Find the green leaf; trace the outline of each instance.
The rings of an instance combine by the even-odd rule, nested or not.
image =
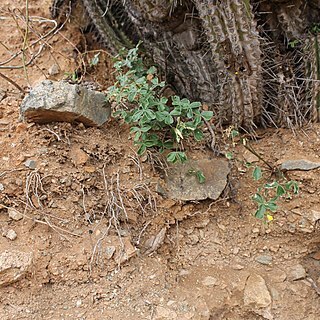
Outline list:
[[[167,156],[167,161],[173,163],[180,162],[182,163],[186,161],[187,159],[187,158],[184,152],[170,152]]]
[[[173,141],[167,140],[169,141],[165,141],[163,144],[163,147],[167,149],[172,149],[174,144],[173,145]]]
[[[201,105],[201,103],[199,102],[192,102],[190,105],[191,108],[199,108]]]
[[[256,180],[256,181],[261,179],[262,177],[262,172],[260,167],[258,166],[257,165],[254,169],[252,176],[253,176],[254,180]]]
[[[147,109],[144,111],[144,115],[148,121],[152,120],[156,118],[155,112],[149,109]]]
[[[191,109],[189,109],[186,116],[188,117],[186,118],[192,119],[193,117],[193,110]]]
[[[234,138],[239,135],[239,131],[234,129],[232,131],[231,129],[230,137],[233,138]]]
[[[177,158],[176,152],[170,152],[167,156],[167,161],[173,163],[177,162],[178,159]]]
[[[232,160],[233,158],[233,153],[231,152],[226,152],[225,156],[228,160]]]
[[[277,204],[275,202],[269,201],[269,202],[265,204],[265,207],[271,211],[274,212],[276,212],[278,208]]]
[[[213,112],[211,111],[203,111],[202,110],[201,115],[205,120],[210,121],[213,116]]]
[[[199,183],[201,184],[205,183],[206,179],[202,171],[200,170],[199,169],[196,173],[196,176]]]
[[[255,217],[259,219],[263,219],[266,212],[266,207],[262,204],[260,205],[259,205],[258,209],[255,214]]]
[[[265,199],[258,193],[255,193],[252,199],[258,203],[260,204],[264,204],[265,203]]]
[[[143,115],[143,110],[137,110],[133,113],[132,117],[132,121],[134,122],[138,122]]]
[[[138,142],[140,138],[142,133],[140,132],[142,131],[138,131],[138,133],[137,131],[134,137],[134,142]]]
[[[157,69],[153,66],[148,69],[147,74],[155,74],[157,71]]]
[[[284,195],[285,193],[286,195],[286,190],[280,185],[278,185],[276,191],[277,198],[278,197],[280,197]]]
[[[285,188],[287,191],[291,191],[289,190],[293,189],[294,194],[298,194],[299,190],[299,187],[297,182],[295,181],[290,181],[285,184]]]
[[[130,132],[130,133],[134,133],[140,131],[140,128],[138,127],[131,127]]]
[[[173,116],[180,116],[181,114],[181,108],[176,107],[176,108],[171,111],[170,114]]]
[[[273,181],[275,182],[265,184],[265,186],[264,187],[268,189],[272,189],[278,186],[278,182],[277,181]]]
[[[147,149],[145,145],[143,144],[142,143],[137,152],[137,153],[140,157],[146,150]]]
[[[165,124],[170,125],[171,125],[174,121],[173,117],[169,114],[166,115],[164,120]]]
[[[201,141],[203,137],[203,133],[200,129],[196,129],[195,131],[194,129],[194,137],[196,141]]]

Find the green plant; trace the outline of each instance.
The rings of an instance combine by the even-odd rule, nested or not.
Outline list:
[[[187,99],[174,95],[170,97],[161,96],[165,84],[157,75],[157,70],[154,66],[146,68],[141,57],[138,52],[139,48],[139,43],[135,48],[131,49],[125,54],[119,54],[116,58],[114,65],[116,72],[116,83],[108,89],[107,95],[108,101],[115,101],[118,106],[118,110],[114,113],[131,126],[130,132],[134,135],[134,143],[139,146],[137,153],[141,155],[149,148],[155,148],[162,153],[166,149],[170,150],[167,156],[167,161],[172,163],[179,162],[185,162],[187,159],[182,143],[185,138],[192,136],[196,141],[200,141],[203,137],[204,120],[208,121],[213,117],[213,112],[201,110],[201,102],[191,102]],[[202,178],[197,174],[199,182]]]
[[[257,188],[257,192],[252,196],[252,200],[257,203],[257,208],[255,212],[255,217],[269,221],[273,221],[273,215],[278,209],[278,202],[281,198],[290,199],[292,198],[292,194],[298,194],[299,190],[298,183],[292,180],[288,181],[280,170],[267,161],[251,146],[245,138],[239,138],[239,131],[231,127],[226,130],[226,135],[231,142],[232,149],[234,149],[236,145],[235,137],[238,137],[245,149],[252,153],[254,155],[264,164],[271,175],[276,177],[274,181],[264,183]],[[259,166],[255,166],[248,162],[244,162],[245,168],[253,168],[252,175],[253,180],[258,181],[263,179],[263,169]],[[225,155],[227,159],[239,162],[239,160],[234,156],[232,151],[228,150]],[[246,173],[246,170],[242,171]]]
[[[260,219],[265,219],[266,217],[267,221],[272,221],[273,217],[272,213],[274,213],[278,210],[278,206],[277,201],[281,198],[292,199],[292,194],[298,194],[299,190],[298,183],[292,180],[288,181],[284,178],[282,182],[276,180],[270,183],[266,183],[261,186],[257,189],[257,192],[253,195],[252,199],[256,202],[258,207],[255,213],[255,216]],[[253,171],[253,180],[260,180],[262,177],[262,171],[260,167],[256,166]]]

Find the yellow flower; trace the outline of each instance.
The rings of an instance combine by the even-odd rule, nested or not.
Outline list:
[[[266,215],[268,222],[269,220],[269,222],[274,220],[273,216],[269,214]]]

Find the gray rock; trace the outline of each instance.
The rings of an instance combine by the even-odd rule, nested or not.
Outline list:
[[[81,85],[71,84],[63,81],[57,82],[46,80],[39,84],[24,98],[20,107],[20,113],[22,118],[32,122],[45,123],[56,121],[71,122],[81,122],[89,126],[101,126],[107,121],[111,113],[111,106],[106,100],[104,94],[100,92],[89,90]]]
[[[37,165],[35,160],[29,159],[27,160],[26,160],[24,164],[27,168],[31,169],[35,169]]]
[[[59,66],[57,64],[53,64],[48,70],[48,74],[54,76],[52,75],[56,75],[59,74],[60,70]]]
[[[196,200],[203,200],[208,198],[215,200],[219,197],[225,188],[227,183],[227,178],[230,171],[227,159],[205,159],[203,160],[191,160],[183,164],[177,164],[170,168],[166,181],[166,193],[169,198],[183,201]],[[204,183],[200,184],[194,173],[199,170],[202,171],[206,179]]]
[[[13,220],[18,221],[22,219],[23,217],[23,216],[20,212],[15,209],[11,208],[8,208],[8,212],[9,218],[11,218]]]
[[[302,265],[300,264],[299,264],[292,266],[289,270],[288,276],[288,280],[293,281],[295,281],[303,279],[306,277],[306,271]]]
[[[248,277],[244,291],[244,305],[253,308],[266,308],[271,305],[272,300],[264,279],[259,275],[255,274],[253,274]]]
[[[298,159],[300,160],[290,160],[286,161],[281,164],[280,169],[286,171],[293,170],[297,170],[306,171],[316,169],[320,167],[320,163],[318,162],[313,162],[308,160],[302,159]]]
[[[256,257],[255,260],[257,262],[264,265],[268,265],[272,263],[272,256],[268,255],[260,255]]]
[[[10,240],[13,241],[17,238],[17,233],[12,229],[10,229],[5,233],[5,237]]]
[[[6,251],[0,253],[0,287],[8,285],[24,277],[29,270],[32,264],[33,254],[30,252],[10,251],[6,250]]]

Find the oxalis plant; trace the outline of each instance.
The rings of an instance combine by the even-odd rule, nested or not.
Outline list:
[[[264,170],[259,166],[248,163],[245,164],[247,168],[253,168],[252,177],[254,181],[259,181],[268,180],[258,187],[256,193],[252,196],[252,200],[257,204],[257,208],[255,212],[255,217],[269,222],[274,220],[273,214],[277,212],[279,209],[278,203],[280,199],[284,199],[291,200],[292,196],[298,194],[299,190],[299,187],[297,182],[293,180],[288,180],[280,169],[274,167],[269,163],[248,143],[246,139],[240,139],[243,146],[250,152],[256,156],[259,160],[265,164],[267,169]],[[228,131],[228,135],[232,142],[234,148],[236,144],[234,139],[240,134],[236,129],[230,128]],[[232,152],[227,152],[226,156],[229,160],[234,159]],[[268,172],[270,177],[264,180],[264,175]],[[275,177],[275,179],[271,181],[271,177]]]
[[[116,58],[114,65],[116,76],[116,83],[108,89],[107,95],[108,101],[115,101],[118,106],[117,110],[114,115],[121,118],[131,126],[130,131],[133,135],[134,142],[138,147],[137,155],[143,155],[148,148],[154,148],[161,152],[168,150],[167,161],[173,163],[186,161],[187,157],[182,144],[183,140],[189,137],[193,137],[196,141],[200,141],[203,137],[204,120],[210,121],[214,112],[201,110],[201,102],[191,102],[187,99],[174,95],[167,97],[163,96],[162,92],[165,86],[165,82],[161,81],[157,75],[157,69],[153,66],[147,69],[139,53],[139,43],[135,48],[131,49],[125,54],[119,54]],[[199,183],[203,183],[205,179],[201,171],[194,171]]]

